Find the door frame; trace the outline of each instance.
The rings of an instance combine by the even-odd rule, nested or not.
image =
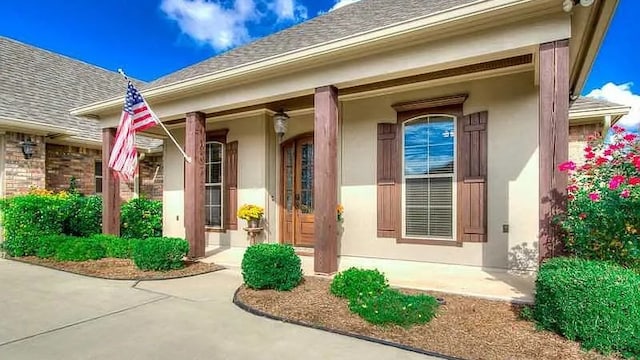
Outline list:
[[[278,235],[278,242],[281,244],[285,244],[284,236],[285,232],[285,199],[286,192],[285,191],[286,178],[285,171],[285,156],[284,149],[292,143],[296,143],[300,140],[306,138],[314,139],[314,131],[302,133],[287,139],[279,144],[279,148],[278,150],[280,159],[279,166],[279,182],[277,185],[279,194],[277,203],[278,213],[278,224],[279,228]],[[296,156],[293,160],[296,167],[298,162],[296,160],[298,155],[296,152]],[[294,217],[293,233],[295,236],[295,214]],[[290,245],[295,246],[295,238]],[[294,187],[295,189],[296,179],[294,179]],[[295,144],[294,148],[297,152],[297,147]],[[295,170],[294,175],[295,177]]]

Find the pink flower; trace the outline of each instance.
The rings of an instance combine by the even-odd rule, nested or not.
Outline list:
[[[587,218],[587,214],[585,213],[580,213],[579,216],[580,219],[583,220]]]
[[[596,159],[596,165],[599,166],[604,164],[608,162],[608,159],[604,158],[605,157],[598,156]]]
[[[636,185],[640,184],[640,177],[630,177],[628,181],[629,185]]]
[[[626,141],[630,142],[636,139],[637,135],[632,133],[628,133],[623,137]]]
[[[626,189],[622,191],[620,195],[623,198],[628,198],[630,195],[630,191],[627,189]]]
[[[564,163],[563,163],[558,166],[559,170],[560,171],[564,172],[568,171],[572,171],[576,169],[576,164],[572,161],[568,161]]]
[[[595,157],[595,153],[591,152],[587,152],[585,155],[585,158],[588,159],[593,159]]]
[[[607,156],[611,156],[613,154],[613,150],[610,148],[608,148],[604,150],[604,155]]]
[[[625,130],[625,129],[617,125],[612,126],[611,128],[616,134],[620,134],[626,131]]]
[[[567,186],[567,191],[570,193],[574,193],[578,191],[578,186],[574,184]]]
[[[584,148],[584,152],[587,153],[593,152],[593,151],[592,147],[588,146]]]
[[[594,201],[598,201],[600,200],[600,196],[599,194],[594,192],[595,193],[590,193],[589,196],[590,200],[596,202]]]
[[[614,176],[613,176],[609,183],[609,189],[614,190],[618,188],[625,180],[625,177],[621,175],[616,175]]]

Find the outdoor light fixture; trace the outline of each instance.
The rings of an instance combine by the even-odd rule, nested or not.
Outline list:
[[[277,134],[279,138],[282,138],[286,132],[288,128],[288,124],[289,116],[283,111],[285,110],[281,110],[279,111],[273,115],[274,126],[274,130],[276,134]]]
[[[25,159],[29,159],[33,156],[34,150],[34,148],[37,144],[30,139],[32,138],[27,138],[27,139],[21,142],[20,143],[24,157]]]

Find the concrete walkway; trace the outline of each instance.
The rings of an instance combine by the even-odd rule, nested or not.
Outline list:
[[[0,359],[272,359],[430,359],[425,356],[351,338],[256,317],[237,308],[231,301],[233,293],[242,280],[236,270],[226,270],[196,277],[173,280],[141,282],[134,287],[135,282],[100,280],[0,259]]]

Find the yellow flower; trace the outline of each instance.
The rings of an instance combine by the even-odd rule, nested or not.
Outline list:
[[[264,213],[264,209],[259,206],[251,204],[245,204],[238,210],[237,214],[238,218],[246,220],[260,219]]]

